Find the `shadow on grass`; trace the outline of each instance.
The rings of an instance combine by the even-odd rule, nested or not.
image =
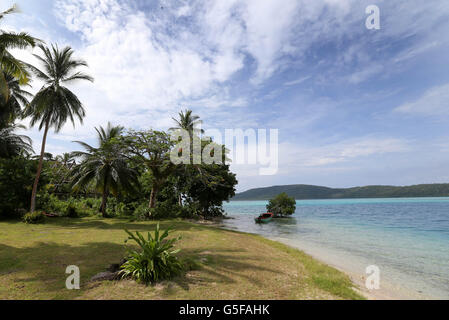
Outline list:
[[[169,227],[179,231],[190,231],[201,230],[204,226],[181,220],[172,220],[133,222],[125,219],[121,219],[113,218],[115,219],[93,218],[69,218],[64,217],[60,218],[47,218],[45,221],[45,225],[72,229],[81,229],[122,230],[126,228],[131,231],[154,231],[157,224],[160,224],[161,229],[165,229]],[[21,221],[12,220],[8,221],[3,221],[4,224],[13,224],[22,223]]]
[[[49,299],[72,298],[83,294],[83,290],[68,291],[65,287],[65,281],[69,275],[65,273],[66,267],[73,264],[80,268],[81,278],[81,289],[85,288],[91,277],[100,272],[104,272],[110,264],[116,263],[125,256],[126,250],[124,245],[107,242],[94,242],[76,246],[51,242],[40,242],[30,247],[22,248],[0,244],[0,277],[12,276],[15,291],[12,296],[20,296],[20,290],[27,290],[29,295],[34,298],[33,292],[45,292],[44,297]],[[207,286],[214,282],[218,285],[224,283],[236,283],[241,279],[245,279],[258,286],[264,286],[261,281],[250,275],[245,271],[267,272],[276,273],[276,271],[265,267],[263,259],[245,254],[246,250],[242,249],[219,249],[207,247],[192,249],[183,249],[180,254],[180,258],[188,264],[187,269],[200,271],[198,277],[187,277],[188,271],[172,281],[188,292],[191,285],[203,285]],[[71,220],[70,223],[53,219],[51,225],[79,228],[123,229],[125,227],[134,230],[152,230],[156,222],[152,225],[144,224],[134,224],[117,222],[107,223],[100,221]],[[183,222],[168,221],[161,223],[162,229],[172,224],[176,230],[197,228],[195,225],[187,225]],[[164,292],[168,294],[169,288],[165,288]]]
[[[213,283],[219,286],[221,284],[240,283],[243,278],[252,284],[263,288],[264,283],[259,279],[249,274],[254,272],[258,273],[262,272],[276,274],[280,272],[264,266],[267,261],[262,257],[257,257],[246,254],[247,250],[241,249],[214,249],[210,252],[211,248],[197,248],[195,249],[182,249],[180,257],[185,260],[195,259],[195,262],[200,262],[192,269],[201,271],[201,277],[190,277],[184,276],[175,278],[173,281],[184,290],[189,291],[191,285],[209,285]],[[168,294],[170,289],[167,287],[163,293]]]
[[[13,276],[15,287],[21,288],[22,287],[32,291],[45,292],[48,298],[58,298],[64,295],[64,290],[67,290],[67,294],[75,295],[81,291],[74,290],[69,293],[65,286],[66,278],[70,275],[65,273],[67,265],[75,265],[80,268],[81,282],[81,286],[85,285],[93,275],[105,271],[108,265],[119,261],[125,255],[125,248],[123,245],[106,242],[89,243],[79,246],[74,246],[62,244],[51,243],[38,243],[31,247],[21,248],[0,244],[0,277],[5,276]]]

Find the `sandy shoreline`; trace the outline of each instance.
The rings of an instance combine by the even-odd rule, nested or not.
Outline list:
[[[280,238],[269,238],[272,240],[277,241],[298,249],[308,254],[314,258],[348,275],[353,283],[357,286],[356,290],[362,295],[371,300],[414,300],[433,299],[413,290],[407,289],[394,284],[387,279],[381,278],[380,288],[377,290],[370,290],[365,287],[366,275],[362,266],[351,260],[320,248],[292,241],[288,239]]]
[[[369,300],[424,300],[433,298],[420,293],[416,291],[399,286],[382,276],[379,290],[370,290],[366,288],[365,281],[366,281],[365,266],[355,262],[353,258],[336,253],[307,243],[298,242],[283,238],[271,237],[268,239],[279,242],[300,250],[311,256],[315,259],[332,267],[348,275],[355,286],[354,289]],[[197,222],[195,223],[210,225],[226,229],[221,220]]]

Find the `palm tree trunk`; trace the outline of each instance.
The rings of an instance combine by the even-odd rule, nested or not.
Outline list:
[[[105,190],[103,191],[102,200],[101,209],[102,217],[104,218],[108,217],[106,215],[106,208],[107,204],[108,192],[105,187]]]
[[[102,217],[105,218],[107,217],[106,210],[107,202],[109,194],[108,179],[108,175],[106,174],[104,178],[104,184],[103,188],[102,202],[101,207]]]
[[[45,127],[42,144],[38,167],[32,191],[31,204],[30,211],[32,214],[35,210],[36,200],[37,189],[42,169],[43,165],[43,161],[45,150],[47,136],[49,128],[49,121],[47,120]]]

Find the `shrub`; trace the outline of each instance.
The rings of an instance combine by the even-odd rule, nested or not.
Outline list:
[[[169,279],[176,275],[183,269],[181,263],[175,255],[181,250],[173,250],[174,244],[181,238],[165,239],[169,236],[170,228],[161,234],[158,223],[153,237],[149,231],[146,240],[138,231],[135,235],[127,230],[125,230],[130,237],[125,242],[129,240],[134,240],[140,247],[141,251],[129,250],[126,261],[121,267],[120,273],[122,278],[131,277],[137,281],[146,284],[153,283],[160,280]]]
[[[66,211],[66,216],[70,218],[78,218],[78,212],[76,207],[74,203],[73,204],[72,202],[68,204]]]
[[[178,204],[173,204],[172,202],[168,201],[162,201],[164,202],[159,202],[157,203],[155,208],[151,210],[151,214],[150,218],[158,220],[161,219],[175,218],[181,215],[181,213],[182,207]]]
[[[134,212],[134,218],[137,220],[145,220],[149,219],[151,210],[150,209],[148,203],[143,203],[136,208]]]
[[[279,217],[291,215],[296,212],[296,202],[294,198],[290,198],[286,193],[281,193],[273,199],[270,200],[268,205],[267,206],[267,210],[272,213],[276,216]]]
[[[65,201],[60,200],[56,195],[52,194],[50,194],[46,191],[37,194],[37,207],[42,210],[49,213],[55,213],[61,215],[67,212],[67,202]]]
[[[172,202],[168,201],[165,201],[157,203],[155,208],[149,208],[149,203],[143,203],[137,207],[134,211],[134,218],[137,220],[150,220],[148,219],[156,220],[174,218],[184,216],[183,211],[183,207],[177,204],[173,204]]]
[[[28,213],[23,216],[23,221],[28,224],[34,224],[43,223],[45,220],[45,215],[40,211],[36,211],[33,213]]]
[[[17,157],[12,159],[0,159],[0,219],[4,218],[8,219],[13,218],[21,218],[23,214],[21,209],[29,210],[29,201],[31,197],[31,193],[37,166],[37,161],[31,160],[21,157]],[[43,184],[47,178],[43,175]]]

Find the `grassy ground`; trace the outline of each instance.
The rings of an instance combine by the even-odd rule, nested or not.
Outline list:
[[[114,219],[108,220],[89,218],[84,219],[52,218],[42,225],[29,225],[19,222],[0,222],[0,299],[357,299],[361,298],[352,288],[352,284],[346,275],[313,259],[304,253],[281,244],[257,236],[218,229],[182,221],[161,221],[161,228],[165,229],[169,225],[174,227],[174,235],[181,235],[182,239],[179,245],[183,250],[178,254],[184,259],[193,260],[198,264],[196,268],[175,279],[147,287],[128,280],[90,283],[89,279],[97,273],[105,271],[109,264],[118,262],[125,253],[124,241],[127,237],[123,229],[146,231],[154,230],[156,222],[130,222]],[[65,270],[68,265],[76,265],[80,267],[81,275],[81,290],[66,290],[65,285],[66,275]]]

